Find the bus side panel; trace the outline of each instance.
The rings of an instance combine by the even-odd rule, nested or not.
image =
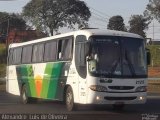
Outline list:
[[[64,87],[66,83],[67,79],[67,74],[69,70],[70,64],[71,63],[65,62],[58,62],[54,63],[42,63],[31,65],[25,65],[17,66],[16,71],[18,75],[19,85],[19,86],[23,86],[21,85],[25,84],[27,88],[27,93],[29,97],[43,98],[46,99],[54,99],[63,100],[63,97]]]
[[[19,83],[20,89],[24,84],[26,86],[27,90],[27,91],[28,96],[36,97],[35,86],[34,77],[33,66],[31,65],[21,65],[16,67],[17,76]]]
[[[55,99],[59,99],[56,96],[57,93],[61,91],[60,90],[58,91],[57,89],[59,85],[60,79],[61,81],[60,77],[62,72],[63,63],[48,63],[46,66],[45,70],[45,74],[43,75],[45,75],[43,79],[43,83],[42,88],[41,98]]]
[[[15,68],[16,70],[16,66],[8,66],[7,69],[7,77],[6,88],[7,92],[8,92],[15,95],[20,95],[20,91],[17,78],[16,72]]]

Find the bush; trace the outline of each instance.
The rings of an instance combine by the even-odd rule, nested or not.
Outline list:
[[[7,59],[6,54],[6,49],[5,44],[0,44],[0,78],[3,77],[7,76],[6,75],[6,62],[7,64],[6,60],[7,61],[6,57]]]
[[[154,67],[160,67],[160,45],[148,45],[147,48],[149,48],[151,53],[151,66]]]
[[[7,59],[6,52],[7,54],[5,44],[0,44],[0,64],[4,64],[5,63],[6,65],[7,61],[6,63]]]
[[[0,78],[2,78],[6,76],[6,64],[0,64]]]

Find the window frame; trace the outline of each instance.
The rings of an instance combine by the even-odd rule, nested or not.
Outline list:
[[[13,47],[12,60],[12,65],[18,65],[22,63],[22,47],[15,47],[14,49]],[[21,49],[20,56],[17,58],[21,57],[20,58],[19,60],[21,61],[15,62],[16,61],[19,59],[15,60],[14,55],[15,57],[15,55],[14,51],[19,49],[20,49]]]
[[[74,43],[75,42],[74,39],[74,35],[70,35],[70,36],[63,37],[52,39],[53,40],[49,39],[50,40],[34,43],[33,43],[21,46],[20,47],[10,48],[9,53],[10,55],[10,51],[13,50],[14,53],[14,49],[21,48],[22,48],[21,55],[21,63],[19,64],[33,64],[38,63],[51,62],[66,61],[71,61],[73,59]],[[47,43],[51,43],[52,42],[56,42],[56,59],[54,60],[45,60],[45,51],[46,51],[45,47]],[[62,46],[63,41],[66,41],[64,40],[69,40],[73,41],[71,43],[71,48],[70,53],[71,51],[70,55],[71,54],[70,58],[65,59],[61,59],[57,58],[59,57],[59,52],[63,52],[62,51],[63,44]],[[38,61],[33,61],[33,54],[34,46],[39,45],[42,44],[43,46],[42,60],[37,62]],[[27,46],[31,46],[32,50],[31,51],[31,58],[30,62],[22,61],[23,57],[23,51],[25,47],[29,47]],[[10,57],[9,55],[8,61],[9,65],[14,65],[13,62],[13,54],[12,52],[11,57],[12,59],[10,63]],[[59,42],[62,41],[60,46]],[[61,46],[61,48],[58,47]]]
[[[74,37],[72,36],[68,36],[66,37],[60,38],[58,41],[58,46],[57,44],[58,48],[57,55],[57,60],[60,61],[71,61],[73,58],[73,51],[74,45],[73,47],[74,43]],[[64,60],[62,55],[64,54],[62,54],[63,50],[63,42],[68,40],[69,42],[71,39],[71,45],[70,54],[71,54],[70,58],[66,58]],[[59,58],[59,54],[61,53],[61,58]],[[59,49],[59,47],[60,47],[60,48]]]
[[[44,61],[44,54],[45,48],[44,47],[45,43],[43,42],[38,42],[40,43],[33,44],[32,47],[32,52],[31,63],[43,63]],[[42,44],[43,45],[43,49],[42,53],[43,51],[42,56],[42,60],[37,62],[37,60],[35,61],[33,61],[33,58],[34,46]]]
[[[13,65],[13,48],[9,49],[8,64],[9,65]]]
[[[46,62],[56,62],[57,61],[58,47],[58,40],[54,39],[55,40],[51,40],[49,41],[44,43],[44,50],[43,61]],[[55,60],[48,60],[44,59],[47,57],[45,55],[46,51],[46,45],[50,43],[51,43],[54,42],[56,43],[56,51]]]
[[[20,63],[25,64],[31,64],[32,62],[32,56],[33,48],[33,44],[29,44],[24,46],[23,45],[22,54],[22,62]],[[31,58],[29,62],[28,62],[25,61],[24,63],[23,58],[23,54],[24,56],[23,51],[25,47],[30,47],[30,45],[32,49],[31,52]]]

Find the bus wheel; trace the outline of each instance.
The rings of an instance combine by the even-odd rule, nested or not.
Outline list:
[[[65,95],[66,98],[65,99],[66,107],[68,111],[72,111],[75,110],[75,106],[73,94],[72,88],[69,86],[66,90],[66,97]]]
[[[29,97],[27,95],[27,89],[25,85],[22,87],[21,94],[21,99],[23,104],[25,104],[29,103]]]
[[[123,104],[113,104],[113,109],[116,110],[122,110],[123,109],[125,105]]]

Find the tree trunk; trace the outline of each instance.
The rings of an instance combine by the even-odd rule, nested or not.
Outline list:
[[[50,28],[50,35],[53,36],[53,30],[54,29]]]

